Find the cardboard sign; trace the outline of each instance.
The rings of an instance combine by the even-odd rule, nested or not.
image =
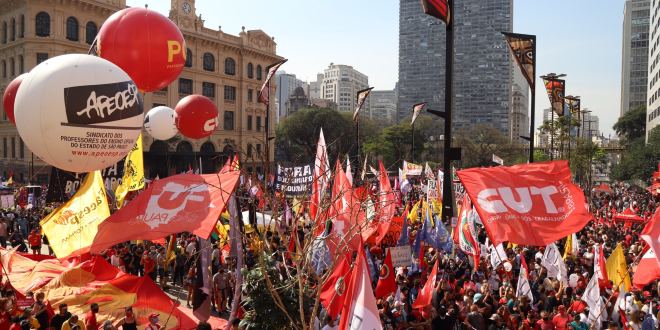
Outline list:
[[[412,254],[410,246],[406,245],[404,246],[400,246],[389,248],[392,258],[392,262],[394,267],[398,267],[411,266],[412,264]]]

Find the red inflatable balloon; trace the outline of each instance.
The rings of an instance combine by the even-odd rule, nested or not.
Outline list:
[[[24,78],[26,77],[27,73],[25,73],[20,75],[8,84],[4,93],[3,98],[3,104],[4,110],[10,122],[12,122],[15,126],[14,108],[14,104],[17,92]]]
[[[181,134],[189,138],[195,139],[199,139],[207,137],[211,135],[218,125],[218,110],[214,103],[208,98],[201,95],[189,95],[179,101],[175,108],[176,117],[175,122],[177,128]]]
[[[184,66],[186,57],[186,45],[182,34],[178,27],[169,19],[161,14],[144,8],[135,7],[121,10],[110,16],[104,23],[98,33],[97,50],[99,56],[115,64],[124,70],[133,80],[141,91],[150,92],[159,90],[168,85],[179,76]]]

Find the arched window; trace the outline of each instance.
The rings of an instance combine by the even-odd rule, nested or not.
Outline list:
[[[256,74],[257,80],[261,80],[262,78],[262,69],[261,65],[257,65]]]
[[[176,150],[176,152],[181,153],[192,153],[193,151],[193,149],[192,144],[186,141],[182,141],[177,145]]]
[[[155,140],[151,145],[149,151],[149,153],[158,154],[164,155],[168,153],[169,149],[168,145],[165,141]]]
[[[231,58],[226,58],[225,61],[225,74],[230,75],[235,75],[236,72],[235,67],[235,61]]]
[[[16,39],[16,22],[15,18],[13,18],[11,19],[10,32],[10,39],[11,41],[15,41]]]
[[[69,40],[74,41],[78,41],[79,39],[79,27],[77,19],[73,17],[69,17],[67,20],[66,25],[66,38]]]
[[[2,28],[2,43],[5,44],[7,43],[7,37],[8,33],[7,28],[7,22],[5,21],[3,21]]]
[[[206,52],[208,53],[204,53],[203,58],[203,69],[207,71],[214,71],[215,69],[215,59],[213,54]]]
[[[206,154],[206,155],[215,153],[215,147],[212,142],[208,141],[207,140],[200,148],[200,153],[202,154]]]
[[[25,33],[25,17],[24,15],[20,15],[19,26],[19,38],[23,38]]]
[[[192,67],[192,62],[193,58],[192,51],[188,48],[187,47],[186,54],[186,58],[185,67]]]
[[[50,34],[50,17],[48,13],[44,12],[41,12],[36,15],[35,24],[35,30],[36,36],[43,37],[48,37]]]
[[[95,23],[91,21],[89,21],[86,25],[86,43],[91,45],[96,37],[98,29]]]
[[[253,63],[248,63],[247,68],[247,77],[251,79],[254,77]]]
[[[253,146],[252,144],[248,144],[247,147],[247,157],[252,157],[253,151]]]

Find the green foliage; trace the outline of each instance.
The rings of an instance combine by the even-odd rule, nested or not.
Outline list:
[[[551,145],[548,146],[554,151],[556,159],[564,159],[568,157],[569,142],[574,138],[568,133],[572,130],[580,126],[580,122],[575,117],[569,116],[563,116],[555,119],[555,121],[549,120],[545,120],[538,130],[543,135],[549,136],[548,141]]]
[[[629,111],[617,121],[613,127],[617,134],[626,145],[632,145],[634,141],[641,137],[645,137],[646,119],[646,105],[642,105]]]
[[[241,321],[241,325],[248,329],[292,329],[291,322],[284,312],[277,306],[264,278],[263,268],[258,264],[253,268],[244,272],[243,293],[243,305],[246,310],[245,318]],[[267,274],[282,301],[287,313],[300,329],[302,327],[302,323],[300,319],[299,306],[299,302],[298,279],[294,276],[289,277],[285,274],[281,275],[278,269],[276,269],[274,259],[263,254],[258,258],[262,258],[267,270]],[[312,298],[314,294],[309,287],[305,286],[304,298],[304,305],[307,309],[314,304]],[[309,318],[309,311],[305,310],[305,319]]]
[[[375,137],[364,144],[363,151],[371,155],[382,157],[384,164],[390,165],[399,165],[404,159],[411,160],[410,155],[413,131],[411,125],[407,123],[400,124],[386,127]],[[422,130],[416,128],[414,132],[415,134],[415,160],[419,160],[419,157],[424,150],[424,142],[425,138],[422,134]]]
[[[328,108],[304,108],[290,115],[281,122],[277,131],[277,147],[284,151],[286,158],[293,162],[307,162],[313,160],[320,129],[323,128],[326,143],[328,147],[328,153],[331,158],[350,153],[354,154],[356,150],[356,130],[351,113],[342,113]],[[360,138],[362,142],[376,135],[377,129],[374,122],[366,118],[360,117]]]
[[[493,166],[492,155],[494,154],[503,159],[506,165],[510,165],[518,163],[525,163],[528,159],[528,147],[523,145],[512,144],[507,137],[494,127],[480,124],[466,131],[457,131],[455,138],[455,145],[462,148],[462,155],[461,166],[464,168]]]
[[[616,180],[626,181],[636,179],[644,181],[648,180],[656,168],[660,159],[660,127],[656,127],[649,132],[648,144],[645,143],[645,137],[641,136],[627,142],[627,150],[622,153],[620,162],[613,168],[612,174],[612,178]]]
[[[595,143],[589,139],[577,138],[576,149],[572,154],[570,161],[571,170],[579,182],[582,182],[589,177],[589,170],[591,165],[604,165],[607,155],[604,150]]]

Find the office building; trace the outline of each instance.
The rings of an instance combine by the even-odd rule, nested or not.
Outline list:
[[[454,107],[453,118],[453,130],[468,129],[478,124],[489,124],[509,136],[511,103],[513,62],[507,45],[501,31],[513,31],[513,0],[466,0],[456,2],[452,17],[454,24],[455,63],[454,68]],[[426,101],[431,109],[444,110],[445,52],[445,25],[438,20],[424,14],[418,0],[400,0],[399,27],[399,71],[398,116],[400,120],[408,114],[413,104]]]
[[[524,144],[529,143],[524,139],[521,136],[529,137],[529,93],[530,89],[527,81],[522,74],[520,70],[514,70],[514,81],[512,85],[511,117],[510,122],[511,126],[509,130],[510,134],[510,140],[515,143]]]
[[[327,69],[324,70],[323,79],[320,85],[320,98],[331,100],[337,104],[338,111],[345,112],[354,112],[356,105],[356,100],[357,92],[361,90],[369,87],[368,82],[368,77],[352,67],[353,66],[330,63]],[[370,98],[368,98],[361,109],[365,110],[369,109]]]
[[[660,2],[656,0],[652,0],[650,10],[650,19],[648,55],[648,85],[649,87],[647,97],[647,111],[646,135],[647,142],[649,132],[654,128],[660,125]]]
[[[279,123],[280,119],[287,115],[286,107],[286,103],[293,94],[294,90],[295,90],[299,87],[302,87],[306,84],[301,80],[296,78],[296,74],[290,74],[283,71],[279,71],[275,74],[274,81],[277,87],[275,96],[277,100],[278,105],[277,112],[277,117],[276,122]]]
[[[626,0],[624,6],[624,13],[622,43],[621,93],[620,117],[630,110],[646,104],[647,100],[647,91],[649,44],[649,34],[650,0]]]
[[[397,101],[396,90],[373,90],[369,96],[370,100],[369,117],[379,123],[387,125],[392,124],[396,121],[397,115]]]

